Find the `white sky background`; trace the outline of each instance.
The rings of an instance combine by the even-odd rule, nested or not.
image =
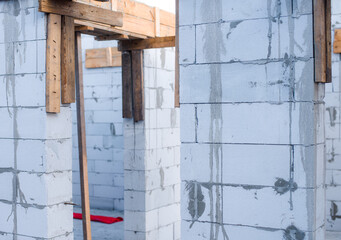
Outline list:
[[[144,3],[150,6],[157,7],[166,11],[170,12],[175,13],[175,0],[136,0],[136,1]]]

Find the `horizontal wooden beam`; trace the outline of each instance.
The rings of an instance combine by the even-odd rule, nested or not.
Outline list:
[[[121,27],[123,26],[123,13],[89,5],[81,3],[68,0],[39,0],[39,11],[47,13],[51,13],[61,15],[63,15],[75,18],[99,23],[108,24],[112,26],[116,26]]]
[[[104,35],[96,37],[95,40],[100,41],[116,40],[128,40],[131,38],[127,35],[121,34],[115,34],[111,35]]]
[[[75,20],[75,24],[78,26],[82,26],[91,27],[95,30],[92,31],[92,34],[88,33],[86,34],[100,36],[105,36],[119,34],[126,35],[130,37],[134,37],[136,38],[143,39],[147,38],[147,36],[119,29],[116,28],[106,24],[101,24],[89,21],[79,20]]]
[[[113,26],[101,23],[101,24],[96,23],[93,21],[85,21],[75,20],[75,23],[81,25],[94,27],[94,32],[90,32],[86,33],[96,36],[99,36],[99,34],[104,36],[111,35],[110,32],[118,34],[126,35],[130,37],[143,39],[148,38],[162,37],[175,36],[175,15],[171,13],[149,6],[145,4],[130,0],[121,0],[117,2],[117,11],[122,12],[123,14],[123,26]],[[100,30],[105,30],[107,33],[100,32]]]
[[[131,40],[119,41],[118,46],[118,50],[121,51],[134,50],[138,50],[154,48],[158,48],[175,47],[175,36],[171,37],[163,37],[157,38],[145,39],[139,40],[141,39]]]

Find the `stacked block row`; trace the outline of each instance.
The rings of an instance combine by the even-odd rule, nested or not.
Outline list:
[[[137,123],[129,119],[124,119],[125,171],[125,239],[142,240],[165,239],[176,240],[180,239],[180,127],[179,123],[180,119],[179,110],[174,108],[174,84],[175,80],[174,67],[175,52],[172,48],[147,50],[144,51],[144,83],[145,105],[145,120]]]
[[[69,105],[62,105],[60,114],[47,114],[45,106],[45,85],[46,73],[45,69],[46,35],[46,15],[38,11],[38,0],[25,1],[0,1],[0,8],[0,153],[1,157],[0,166],[0,239],[73,239],[72,206],[64,204],[72,201],[72,169],[71,110]]]
[[[340,156],[341,150],[341,125],[340,112],[341,92],[340,83],[341,79],[340,75],[341,63],[341,59],[340,54],[332,54],[332,83],[327,85],[326,86],[326,94],[325,101],[326,107],[325,116],[326,122],[325,124],[326,138],[326,210],[327,215],[326,230],[332,232],[341,232],[341,220],[335,217],[341,214],[338,210],[341,206],[341,183],[339,179],[341,172],[341,160]],[[340,28],[341,28],[341,10],[340,3],[336,0],[332,0],[332,37],[334,37],[334,30]]]
[[[312,1],[256,0],[239,1],[227,0],[189,0],[180,2],[180,72],[181,138],[181,197],[182,239],[247,239],[251,237],[257,239],[324,239],[325,198],[324,191],[324,85],[314,84],[313,28]]]

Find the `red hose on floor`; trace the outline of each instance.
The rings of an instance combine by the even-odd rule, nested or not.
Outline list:
[[[123,220],[123,218],[119,217],[116,218],[103,216],[90,215],[91,222],[92,221],[94,221],[103,223],[107,224],[111,224],[124,221]],[[80,213],[73,213],[73,218],[76,219],[82,219],[82,214]]]

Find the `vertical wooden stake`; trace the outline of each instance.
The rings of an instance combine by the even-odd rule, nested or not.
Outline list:
[[[326,65],[326,83],[331,83],[332,81],[332,39],[331,41],[332,36],[331,27],[332,29],[331,22],[331,17],[332,19],[331,12],[331,0],[326,0],[326,18],[325,22],[326,26],[326,43],[327,51],[326,56],[327,60]]]
[[[133,98],[132,73],[132,58],[131,51],[123,51],[122,54],[122,100],[123,118],[132,118],[133,116],[132,104]]]
[[[59,113],[60,111],[61,93],[60,89],[61,79],[61,16],[53,14],[48,14],[48,30],[47,37],[46,60],[46,112],[53,113]]]
[[[175,107],[180,107],[179,90],[179,80],[180,76],[179,69],[179,0],[176,0],[176,36],[175,45],[175,77],[175,97],[174,95],[175,101]]]
[[[91,240],[91,232],[90,209],[89,195],[88,176],[87,160],[86,143],[85,120],[84,109],[84,103],[83,80],[82,60],[81,37],[81,32],[76,32],[75,46],[76,72],[76,91],[77,119],[78,139],[79,155],[80,171],[81,193],[82,200],[83,228],[83,236],[84,240]]]
[[[74,19],[70,17],[66,16],[62,16],[62,21],[61,19],[62,27],[62,46],[61,61],[61,65],[62,81],[61,79],[62,87],[62,104],[75,103],[75,44],[75,40]]]
[[[134,117],[134,121],[137,122],[144,120],[144,91],[143,70],[143,50],[133,50],[132,53],[132,68],[133,90],[133,105]]]

